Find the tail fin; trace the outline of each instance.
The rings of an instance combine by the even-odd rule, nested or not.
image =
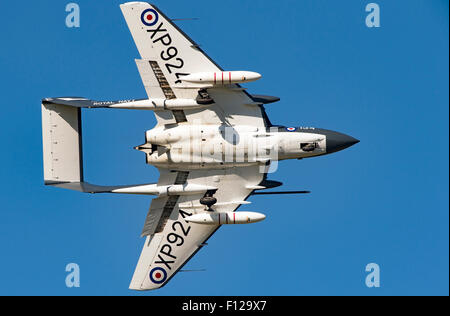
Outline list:
[[[42,125],[43,147],[44,179],[46,185],[71,182],[83,182],[82,143],[81,120],[81,108],[49,102],[48,103],[45,98],[42,102]]]
[[[88,193],[110,193],[143,194],[157,195],[159,193],[155,184],[108,186],[96,185],[85,182],[83,177],[81,112],[82,108],[108,107],[104,105],[116,103],[115,101],[94,101],[78,97],[65,97],[63,98],[48,98],[42,100],[42,125],[43,147],[44,181],[45,185],[50,185],[56,187]]]

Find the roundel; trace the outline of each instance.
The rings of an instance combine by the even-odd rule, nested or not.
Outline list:
[[[167,273],[163,268],[157,267],[151,270],[149,274],[150,279],[153,283],[160,284],[164,282],[167,278]]]
[[[158,20],[158,14],[155,10],[151,9],[146,9],[148,10],[144,10],[141,15],[141,20],[144,25],[148,26],[152,26],[156,24]]]
[[[292,132],[296,131],[296,128],[292,127],[287,127],[286,130],[290,132]]]

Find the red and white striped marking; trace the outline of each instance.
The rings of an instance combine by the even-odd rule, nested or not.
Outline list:
[[[218,213],[218,223],[219,225],[224,224],[235,224],[236,222],[236,215],[237,214],[233,213],[233,217],[231,220],[229,213]]]
[[[256,222],[263,220],[266,216],[264,214],[252,212],[216,212],[202,212],[197,214],[192,215],[185,218],[186,221],[189,222],[200,224],[214,225],[215,224],[221,225],[226,224],[244,224]]]
[[[187,82],[206,84],[223,85],[232,85],[230,84],[249,82],[257,80],[262,76],[257,73],[245,71],[228,71],[226,72],[206,72],[194,73],[189,75],[183,76],[181,80]]]
[[[218,81],[222,84],[223,85],[228,84],[232,84],[232,73],[230,72],[224,72],[216,73],[215,71],[214,76],[214,85],[217,85]],[[220,79],[218,80],[218,78],[222,78]]]

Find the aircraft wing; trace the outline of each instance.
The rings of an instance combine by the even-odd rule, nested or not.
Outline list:
[[[164,98],[168,99],[181,98],[193,99],[197,97],[200,86],[188,86],[179,79],[183,76],[200,72],[221,72],[222,70],[205,52],[154,5],[143,2],[131,2],[120,5],[122,11],[142,59],[136,61],[139,71],[149,98]],[[272,126],[259,99],[253,97],[237,84],[232,84],[208,89],[209,94],[216,103],[204,109],[192,110],[159,111],[155,113],[159,124],[165,125],[187,122],[191,124],[224,124],[230,126],[241,124],[250,125],[262,128]]]
[[[197,212],[203,212],[206,208],[198,202],[205,194],[196,195],[174,195],[153,199],[147,217],[142,234],[146,238],[144,246],[130,285],[130,289],[139,290],[147,290],[156,289],[164,286],[205,243],[221,225],[205,225],[185,222],[185,218]],[[220,201],[212,207],[217,211],[224,212],[231,212],[237,209],[253,191],[252,187],[259,185],[263,180],[265,176],[257,166],[252,166],[223,170],[204,170],[185,172],[171,172],[160,168],[160,177],[158,185],[177,184],[200,184],[218,188],[214,196]]]

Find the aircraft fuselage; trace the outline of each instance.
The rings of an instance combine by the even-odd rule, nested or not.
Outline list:
[[[175,170],[208,169],[216,169],[265,164],[269,161],[306,158],[323,155],[338,151],[348,147],[358,142],[358,140],[350,136],[333,131],[313,128],[273,127],[262,129],[253,126],[197,125],[182,124],[168,129],[157,127],[146,132],[146,143],[136,148],[146,153],[147,163],[157,167]]]

